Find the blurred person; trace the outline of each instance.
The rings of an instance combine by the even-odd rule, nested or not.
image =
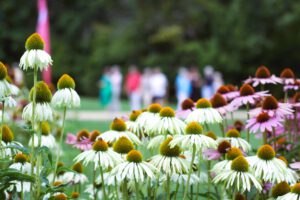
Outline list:
[[[162,73],[160,68],[155,68],[153,71],[153,75],[151,76],[150,83],[150,89],[152,96],[152,102],[163,104],[164,102],[164,98],[166,97],[167,91],[168,81],[165,75],[165,74]]]
[[[178,72],[178,75],[176,76],[175,83],[177,99],[177,105],[178,109],[181,109],[181,104],[185,99],[189,98],[189,97],[191,93],[191,82],[187,68],[181,67]]]
[[[212,66],[205,66],[204,69],[204,85],[202,87],[202,97],[205,98],[210,99],[214,94],[214,85],[213,87],[214,81],[214,70]]]
[[[143,101],[143,106],[146,107],[151,104],[152,100],[151,85],[152,70],[149,68],[145,68],[143,73],[141,82],[141,86]]]
[[[224,83],[222,75],[220,72],[216,71],[213,75],[213,93],[215,94],[218,89],[223,85],[224,85]]]
[[[194,101],[196,102],[200,97],[201,99],[201,87],[202,81],[201,76],[197,67],[195,66],[190,69],[190,73],[191,89],[190,98]]]
[[[129,68],[129,71],[125,79],[125,89],[130,101],[130,104],[131,110],[137,110],[141,109],[141,88],[140,90],[141,82],[141,75],[139,71],[137,69],[135,65],[131,65]]]
[[[100,104],[104,106],[105,108],[111,103],[112,95],[112,85],[110,81],[110,76],[108,68],[105,68],[101,77],[99,81],[99,96]]]
[[[122,80],[123,78],[118,65],[114,65],[113,67],[112,65],[110,76],[110,81],[112,85],[112,98],[110,106],[110,110],[113,111],[118,111],[121,109],[121,105],[120,100],[122,89]]]

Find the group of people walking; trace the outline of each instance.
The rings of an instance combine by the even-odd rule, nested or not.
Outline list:
[[[121,108],[121,97],[122,91],[125,91],[129,101],[131,110],[137,110],[147,106],[152,103],[155,102],[163,104],[167,97],[169,89],[174,85],[170,85],[167,76],[158,67],[154,68],[145,68],[142,74],[135,65],[129,66],[128,71],[124,79],[119,66],[115,65],[104,69],[103,73],[99,81],[99,97],[101,105],[112,111],[119,111]],[[206,66],[203,71],[204,73],[203,79],[200,73],[198,67],[194,67],[188,68],[184,67],[180,67],[176,77],[174,87],[175,87],[178,106],[185,98],[190,98],[196,101],[199,97],[209,98],[213,95],[218,87],[223,84],[222,76],[219,72],[215,72],[211,66]]]

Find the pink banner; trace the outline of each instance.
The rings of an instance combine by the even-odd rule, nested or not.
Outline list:
[[[49,18],[48,13],[47,0],[38,0],[38,18],[37,29],[37,33],[39,33],[44,40],[45,42],[45,51],[47,51],[50,55],[50,31]],[[51,68],[49,65],[48,69],[43,71],[42,73],[42,77],[44,81],[48,84],[52,83],[51,82]]]

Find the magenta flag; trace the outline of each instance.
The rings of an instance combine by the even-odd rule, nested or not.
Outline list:
[[[37,3],[38,9],[38,19],[36,31],[39,33],[44,40],[45,44],[45,51],[47,51],[50,55],[50,31],[49,18],[48,13],[47,0],[38,0],[38,5]],[[49,65],[48,69],[43,71],[42,73],[42,77],[44,81],[48,84],[52,83],[51,82],[51,68]]]

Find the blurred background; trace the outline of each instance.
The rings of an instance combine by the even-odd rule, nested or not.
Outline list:
[[[236,84],[250,75],[254,75],[255,69],[262,64],[270,68],[273,73],[278,74],[283,67],[291,67],[297,74],[300,61],[299,51],[300,43],[300,1],[292,0],[288,1],[284,0],[220,0],[216,1],[198,0],[177,1],[173,0],[147,0],[143,1],[133,0],[112,1],[98,0],[89,1],[79,0],[51,0],[45,1],[1,0],[0,13],[0,50],[1,60],[10,66],[16,65],[24,51],[24,42],[29,35],[37,30],[38,19],[43,20],[48,13],[49,31],[49,48],[54,61],[51,80],[54,84],[63,73],[67,73],[74,77],[77,83],[76,88],[82,96],[96,97],[100,96],[100,103],[104,106],[109,106],[106,101],[110,103],[120,97],[128,98],[133,105],[145,103],[149,101],[158,100],[163,97],[175,102],[180,98],[178,90],[185,90],[185,95],[192,96],[192,92],[198,88],[199,96],[203,96],[224,82]],[[148,79],[158,81],[162,90],[154,94],[145,94],[145,76],[150,74],[154,79]],[[25,72],[24,79],[26,84],[31,87],[32,72]],[[46,7],[38,7],[42,2],[46,3]],[[136,94],[136,88],[144,89]],[[207,85],[211,86],[205,91]],[[185,82],[185,78],[190,81]]]

